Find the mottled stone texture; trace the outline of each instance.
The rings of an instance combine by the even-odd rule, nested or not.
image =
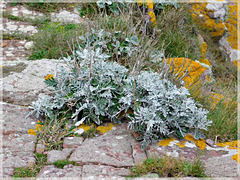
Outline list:
[[[133,137],[130,135],[118,135],[120,136],[109,134],[105,134],[105,135],[91,139],[86,139],[81,146],[79,146],[71,156],[70,159],[71,161],[75,161],[79,163],[79,164],[90,163],[97,163],[105,165],[116,166],[116,167],[131,166],[133,165],[132,152],[130,141]]]
[[[40,93],[47,93],[47,89],[46,91],[47,86],[44,82],[44,78],[49,74],[55,74],[57,70],[57,66],[59,71],[60,66],[66,66],[66,65],[56,60],[43,59],[41,60],[23,62],[26,66],[27,67],[20,72],[14,72],[11,74],[3,78],[3,81],[1,85],[3,86],[3,101],[8,102],[14,104],[23,105],[31,105],[32,102],[37,100]],[[11,63],[6,65],[11,65]]]

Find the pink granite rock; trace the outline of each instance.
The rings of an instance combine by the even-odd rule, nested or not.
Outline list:
[[[63,143],[63,148],[76,148],[82,144],[83,142],[83,137],[65,137]]]
[[[108,134],[107,133],[103,135],[92,139],[86,139],[81,146],[78,147],[73,153],[70,157],[69,161],[74,161],[80,164],[91,163],[98,163],[104,165],[119,167],[128,166],[133,166],[132,149],[130,144],[132,140],[134,140],[132,136],[127,134],[122,135],[118,135]]]
[[[131,172],[131,170],[127,168],[116,168],[111,166],[95,165],[84,165],[83,167],[82,176],[85,177],[93,176],[97,176],[101,175],[106,177],[117,176],[126,176],[130,174]]]
[[[49,151],[47,157],[47,161],[48,163],[52,163],[59,160],[63,160],[67,159],[67,158],[70,154],[72,151],[72,149],[64,148],[62,151],[56,150]]]

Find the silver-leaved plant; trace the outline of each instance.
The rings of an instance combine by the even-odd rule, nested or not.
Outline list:
[[[89,39],[92,35],[88,35],[86,44],[75,51],[71,57],[63,58],[70,67],[70,71],[62,67],[55,77],[50,78],[44,81],[52,89],[52,94],[40,98],[29,107],[33,110],[28,114],[36,114],[37,117],[44,116],[50,119],[55,119],[65,117],[73,121],[76,126],[85,123],[89,123],[93,122],[99,125],[104,118],[120,123],[119,115],[123,112],[127,112],[130,108],[133,112],[128,115],[129,121],[129,128],[141,134],[140,138],[143,149],[152,142],[161,138],[173,135],[184,137],[186,133],[194,133],[195,138],[199,138],[201,134],[201,130],[207,130],[207,127],[211,125],[211,121],[206,120],[208,111],[205,110],[190,97],[187,89],[183,87],[179,88],[155,72],[141,71],[137,73],[135,69],[131,72],[125,67],[120,65],[116,62],[107,62],[109,56],[105,52],[97,40],[92,40],[93,44],[89,43]],[[103,34],[103,32],[98,33]]]

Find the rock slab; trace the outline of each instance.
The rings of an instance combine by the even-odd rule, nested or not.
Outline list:
[[[92,163],[105,165],[118,167],[133,166],[134,164],[132,156],[132,150],[130,142],[133,137],[132,136],[127,134],[123,135],[114,135],[109,133],[108,135],[107,133],[103,135],[92,139],[86,139],[81,146],[76,149],[70,157],[69,161],[74,161],[80,164]]]

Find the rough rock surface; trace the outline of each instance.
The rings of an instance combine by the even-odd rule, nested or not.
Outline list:
[[[22,62],[24,67],[25,66],[27,67],[21,72],[14,73],[9,75],[8,76],[3,78],[2,87],[3,85],[3,101],[8,102],[15,104],[22,105],[31,105],[32,102],[37,100],[39,94],[45,92],[46,94],[46,87],[47,87],[44,82],[44,78],[49,74],[55,74],[56,70],[57,67],[64,66],[64,64],[60,62],[59,65],[57,60],[41,59],[43,60],[30,61]],[[16,63],[12,62],[13,63],[5,63],[5,66],[16,66],[20,63]]]
[[[34,128],[37,122],[37,120],[33,118],[29,117],[30,118],[25,118],[29,111],[29,109],[25,107],[20,106],[6,103],[1,103],[3,112],[3,135],[18,134],[16,133],[22,134],[26,134],[28,133],[28,129]]]
[[[101,175],[106,177],[117,176],[126,176],[130,174],[131,173],[130,169],[124,168],[116,168],[111,166],[95,165],[85,165],[83,166],[82,175],[83,177],[96,176],[97,176]]]
[[[26,50],[24,46],[29,42],[26,40],[3,40],[2,48],[3,56],[3,61],[17,61],[26,60],[28,55],[30,54],[30,51]]]
[[[3,26],[0,26],[0,30],[4,32],[14,33],[18,32],[19,33],[26,33],[32,35],[38,32],[38,31],[37,27],[34,26],[28,23],[24,22],[16,21],[18,22],[4,18],[3,19]]]
[[[81,146],[78,147],[73,153],[70,157],[69,161],[75,161],[80,164],[91,163],[97,164],[99,163],[105,165],[115,166],[118,167],[133,166],[132,151],[130,144],[131,139],[133,138],[129,135],[120,135],[120,136],[109,134],[104,134],[104,135],[97,137],[93,139],[86,139]]]
[[[67,159],[67,158],[70,154],[72,151],[72,149],[65,148],[61,151],[57,150],[52,150],[48,152],[47,157],[47,161],[48,163],[52,163],[57,161],[59,160],[63,160]]]
[[[53,22],[57,22],[61,21],[67,23],[72,23],[79,24],[84,22],[82,18],[80,18],[79,13],[75,8],[75,11],[74,12],[70,12],[66,10],[62,10],[61,12],[55,13],[51,13],[51,18]]]
[[[205,166],[207,173],[208,174],[213,177],[237,177],[239,172],[239,168],[237,164],[231,159],[231,155],[227,154],[228,155],[218,157],[214,157],[205,161]]]
[[[45,166],[44,167],[37,176],[37,178],[58,178],[56,177],[64,178],[62,177],[68,178],[72,177],[74,178],[78,177],[78,178],[82,176],[82,167],[80,166],[74,166],[70,164],[63,167],[63,169],[58,168],[53,165],[49,165]]]
[[[83,137],[68,137],[64,138],[63,144],[63,148],[76,148],[82,144],[83,142]]]
[[[3,151],[1,152],[3,172],[3,177],[9,177],[13,176],[14,172],[14,168],[19,167],[24,167],[33,165],[35,162],[34,152],[35,148],[35,143],[36,141],[34,136],[27,134],[28,129],[32,128],[36,125],[36,120],[29,118],[25,118],[26,114],[28,111],[27,107],[23,107],[5,103],[1,103],[3,114],[2,113],[3,121],[1,122],[2,128],[2,143]]]

